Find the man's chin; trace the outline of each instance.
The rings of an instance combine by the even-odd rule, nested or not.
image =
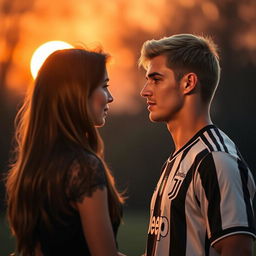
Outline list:
[[[163,120],[159,117],[156,116],[151,113],[150,112],[149,118],[151,122],[163,122]]]

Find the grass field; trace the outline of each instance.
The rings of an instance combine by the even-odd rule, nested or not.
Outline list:
[[[143,254],[145,247],[146,241],[146,237],[148,221],[148,213],[140,211],[133,211],[131,212],[126,212],[124,216],[124,222],[121,226],[119,230],[118,238],[119,250],[128,256],[139,256]],[[8,228],[8,226],[2,215],[0,218],[0,256],[8,256],[14,249],[14,241],[11,237]],[[255,251],[254,255],[256,256],[256,245],[255,247]],[[70,256],[75,256],[74,254]]]
[[[146,238],[148,222],[148,212],[142,212],[136,211],[138,212],[129,212],[125,213],[124,218],[124,222],[121,226],[119,230],[118,238],[119,250],[123,253],[129,256],[139,256],[143,254],[145,249],[146,242]]]

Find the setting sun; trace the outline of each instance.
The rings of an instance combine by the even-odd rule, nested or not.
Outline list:
[[[40,68],[43,63],[48,56],[52,53],[57,50],[64,49],[73,48],[73,46],[63,41],[50,41],[48,42],[43,44],[35,50],[31,59],[30,66],[31,73],[34,79],[35,79]]]

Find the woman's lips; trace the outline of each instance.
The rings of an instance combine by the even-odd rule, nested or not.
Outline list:
[[[109,107],[105,107],[104,110],[104,115],[107,115],[109,110]]]

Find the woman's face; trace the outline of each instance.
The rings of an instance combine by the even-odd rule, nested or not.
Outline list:
[[[109,80],[107,71],[106,70],[103,81],[100,84],[92,93],[92,94],[89,99],[89,107],[92,114],[93,121],[95,126],[100,127],[104,125],[105,123],[105,119],[107,115],[109,109],[109,105],[108,104],[112,102],[113,98],[108,88],[108,84]]]

